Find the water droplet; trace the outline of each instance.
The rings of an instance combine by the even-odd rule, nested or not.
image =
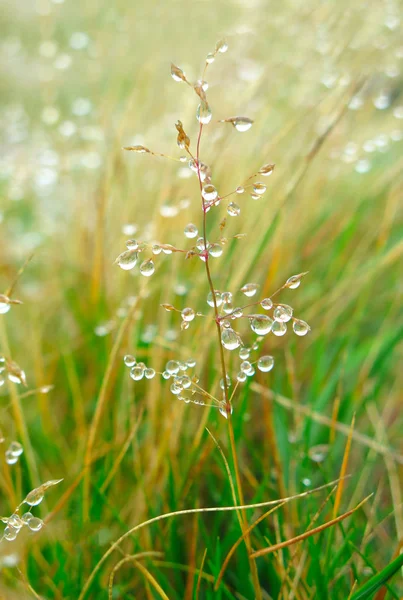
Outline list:
[[[9,311],[11,307],[9,302],[9,298],[6,296],[2,294],[0,294],[0,314],[5,314]]]
[[[148,277],[154,274],[155,270],[155,266],[152,260],[153,259],[146,259],[140,266],[140,273],[144,276]]]
[[[31,512],[26,512],[22,515],[21,520],[23,521],[26,525],[33,516]]]
[[[289,306],[284,304],[279,304],[281,305],[277,305],[273,312],[274,319],[277,321],[286,322],[290,321],[292,317],[293,313],[293,309]]]
[[[245,296],[249,297],[253,297],[256,293],[259,288],[259,284],[253,283],[246,283],[240,290]]]
[[[185,374],[182,378],[182,386],[185,390],[186,389],[190,388],[192,383],[190,378],[186,375]]]
[[[221,306],[222,302],[223,302],[221,293],[219,291],[215,290],[215,295],[216,305],[217,307]],[[210,291],[207,297],[207,303],[210,307],[214,307],[214,303],[213,296],[211,292]]]
[[[40,518],[33,516],[29,519],[29,520],[27,524],[28,527],[31,531],[36,532],[40,530],[43,526],[43,522]]]
[[[176,375],[179,371],[180,369],[178,361],[174,360],[169,360],[166,364],[166,371],[171,375]]]
[[[325,444],[319,444],[312,447],[308,450],[308,455],[310,459],[314,462],[319,463],[324,461],[328,454],[329,450],[329,445]]]
[[[240,349],[239,353],[239,357],[243,360],[245,360],[249,358],[250,356],[250,349],[246,347],[244,347]]]
[[[259,370],[263,372],[267,372],[271,371],[274,365],[274,358],[269,355],[265,355],[261,357],[258,360],[257,366]]]
[[[231,216],[239,216],[241,210],[239,206],[239,205],[234,202],[230,202],[227,208],[227,213]]]
[[[249,318],[251,328],[256,334],[261,335],[265,335],[271,331],[273,326],[273,320],[266,315],[254,315]]]
[[[238,132],[244,132],[248,131],[251,127],[253,123],[253,120],[247,117],[235,116],[237,117],[233,117],[222,120],[221,122],[226,122],[231,123]]]
[[[130,270],[135,267],[138,259],[138,255],[137,251],[133,250],[128,250],[123,252],[119,255],[115,261],[115,264],[119,264],[117,265],[124,270]]]
[[[17,463],[18,461],[18,457],[13,455],[8,449],[5,453],[5,460],[8,465],[13,465]]]
[[[131,355],[125,355],[124,358],[124,362],[125,366],[129,367],[133,367],[135,365],[136,361],[135,357]]]
[[[190,368],[193,368],[196,364],[196,360],[191,358],[186,361],[186,365]]]
[[[172,63],[171,64],[171,75],[174,80],[174,81],[178,82],[182,81],[186,81],[186,78],[184,72],[178,67]]]
[[[359,160],[358,160],[355,166],[355,170],[356,172],[361,174],[366,173],[371,169],[371,164],[369,160],[367,159],[361,159]]]
[[[245,373],[241,371],[237,373],[237,381],[243,383],[241,382],[245,382],[247,377],[246,373]]]
[[[202,195],[205,201],[212,201],[216,199],[218,195],[218,193],[213,184],[208,183],[203,186],[202,191]]]
[[[196,226],[192,223],[189,223],[184,229],[184,233],[187,238],[192,239],[190,238],[195,238],[198,234],[198,230]]]
[[[212,53],[208,53],[206,57],[206,63],[210,64],[214,62],[215,58],[214,54]]]
[[[200,123],[205,125],[209,123],[211,120],[212,116],[212,112],[207,102],[208,101],[203,101],[198,105],[196,115],[197,119]]]
[[[182,387],[176,383],[175,382],[171,384],[170,389],[171,393],[175,394],[173,395],[178,395],[181,393],[182,389]]]
[[[16,457],[18,457],[24,452],[23,447],[20,443],[16,441],[12,441],[9,446],[8,449],[11,454]]]
[[[18,530],[10,526],[7,526],[4,530],[3,536],[5,540],[10,541],[14,541],[16,538],[18,534]]]
[[[195,317],[195,312],[192,308],[188,307],[185,307],[181,312],[182,319],[187,322],[193,321],[193,320]]]
[[[39,505],[42,501],[44,497],[44,491],[42,486],[38,487],[40,488],[36,488],[29,492],[24,501],[24,502],[30,506],[35,506]]]
[[[307,273],[308,272],[304,272],[293,276],[287,279],[285,286],[290,289],[295,289],[299,287],[302,279]]]
[[[310,327],[309,326],[305,321],[296,319],[293,322],[293,329],[295,333],[299,336],[304,336],[310,331]]]
[[[253,189],[256,195],[263,195],[265,192],[267,188],[265,187],[267,186],[260,182],[257,182],[253,184]]]
[[[222,246],[218,244],[211,244],[208,250],[210,256],[214,258],[219,257],[222,255],[223,251]]]
[[[230,377],[227,374],[226,376],[226,380],[227,388],[230,387],[232,382],[231,381]],[[221,390],[223,390],[225,389],[224,384],[224,379],[221,379],[220,382],[220,386]]]
[[[250,362],[248,360],[244,360],[241,364],[240,366],[240,370],[245,373],[250,370],[252,366]]]
[[[232,301],[232,293],[229,291],[226,291],[222,292],[222,301],[225,303],[231,303]]]
[[[375,107],[379,110],[384,110],[390,106],[390,95],[387,93],[383,91],[375,98],[373,102]]]
[[[237,319],[237,318],[241,318],[243,315],[243,309],[240,307],[235,307],[232,312],[232,318]]]
[[[260,304],[263,309],[265,310],[269,310],[273,307],[273,303],[271,299],[269,298],[264,298],[261,302]]]
[[[220,39],[216,44],[215,48],[215,52],[225,53],[228,49],[228,44],[226,40],[227,39]]]
[[[144,375],[144,370],[141,366],[137,365],[135,366],[133,366],[130,371],[130,376],[133,380],[138,381],[142,379]]]
[[[273,164],[264,164],[259,170],[259,174],[263,175],[264,176],[270,176],[272,173],[274,169],[275,165]]]
[[[222,344],[225,348],[229,350],[233,350],[239,347],[240,345],[240,341],[238,336],[236,332],[231,328],[227,328],[222,331],[221,336],[221,340]]]
[[[166,380],[170,379],[170,375],[171,376],[169,372],[168,371],[164,371],[162,374],[162,377]]]
[[[24,526],[24,522],[19,515],[14,513],[7,520],[7,524],[15,529],[19,530]]]
[[[138,241],[134,239],[130,239],[126,241],[126,247],[130,250],[137,250],[139,246]]]
[[[222,416],[227,419],[228,419],[228,416],[226,408],[226,404],[223,402],[219,407],[219,411]],[[231,415],[233,412],[233,407],[231,404],[230,413]]]
[[[287,326],[285,322],[281,321],[274,321],[272,328],[272,330],[273,334],[279,337],[284,336],[287,331]]]

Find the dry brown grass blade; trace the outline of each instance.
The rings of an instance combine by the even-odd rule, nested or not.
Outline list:
[[[237,506],[214,507],[187,509],[165,513],[147,520],[133,527],[117,539],[104,554],[93,569],[86,582],[77,600],[83,600],[86,596],[92,582],[101,567],[107,559],[119,546],[123,541],[141,529],[155,523],[169,518],[188,515],[198,513],[227,512],[251,509],[262,508],[269,506],[273,506],[296,499],[305,497],[322,490],[333,486],[340,481],[335,480],[314,489],[295,495],[284,498],[253,504]]]
[[[215,591],[217,591],[221,582],[222,578],[231,558],[236,550],[243,540],[245,536],[249,534],[257,525],[276,510],[284,506],[285,502],[278,505],[266,512],[253,522],[245,531],[242,535],[233,545],[229,551],[223,563],[217,578],[214,588]]]
[[[140,571],[139,564],[140,566],[139,559],[148,557],[157,556],[161,556],[162,552],[151,551],[147,551],[134,555],[126,556],[117,563],[113,569],[110,575],[108,589],[108,594],[109,600],[112,600],[113,596],[113,585],[115,576],[118,570],[125,564],[129,562],[133,562]],[[158,584],[149,572],[145,569],[147,572],[157,585],[159,588]],[[161,597],[167,598],[163,591],[164,596]]]
[[[340,522],[350,516],[360,508],[365,503],[371,498],[373,494],[370,494],[365,498],[354,508],[334,519],[333,519],[322,525],[293,538],[280,543],[270,547],[262,549],[253,553],[252,556],[255,558],[271,553],[299,542],[304,540]]]
[[[339,475],[340,479],[341,479],[336,492],[335,500],[333,508],[333,519],[336,518],[340,505],[342,497],[344,486],[344,476],[346,475],[349,456],[350,454],[352,440],[352,436],[354,429],[355,419],[355,415],[354,413],[352,420],[350,428],[350,432],[347,439],[342,463]]]
[[[12,294],[14,290],[19,279],[23,273],[25,269],[31,261],[33,258],[35,253],[33,251],[27,258],[21,267],[18,271],[14,279],[5,293],[6,296],[11,297]]]

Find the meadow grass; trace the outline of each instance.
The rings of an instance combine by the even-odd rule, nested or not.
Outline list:
[[[69,2],[6,3],[0,22],[4,34],[0,49],[2,112],[0,292],[22,302],[0,316],[0,353],[8,360],[3,376],[19,366],[26,373],[27,387],[8,379],[0,389],[1,462],[0,467],[0,515],[9,517],[30,492],[46,482],[63,478],[31,512],[45,521],[39,532],[23,526],[15,540],[0,542],[0,598],[70,599],[103,598],[192,600],[265,598],[294,600],[399,599],[403,593],[399,564],[403,537],[401,371],[403,321],[401,308],[402,212],[402,51],[396,3],[366,5],[262,2],[105,4],[96,0],[79,7]],[[238,386],[229,420],[215,409],[177,401],[163,377],[133,382],[122,358],[130,353],[160,373],[168,360],[196,359],[200,387],[217,396],[222,372],[215,320],[198,317],[182,332],[180,314],[160,308],[162,304],[213,314],[206,302],[209,287],[203,262],[179,253],[155,256],[156,273],[146,279],[136,267],[126,273],[113,263],[129,238],[189,248],[195,243],[183,234],[186,225],[194,222],[202,234],[202,215],[198,177],[184,163],[123,151],[121,147],[139,144],[178,159],[175,124],[180,118],[195,156],[199,125],[195,117],[198,98],[189,87],[170,78],[171,59],[193,82],[202,75],[205,57],[225,33],[230,49],[207,68],[208,100],[214,116],[201,137],[201,159],[212,168],[213,182],[223,197],[267,163],[276,163],[265,192],[258,201],[246,194],[229,197],[241,206],[240,217],[228,217],[224,201],[205,215],[207,239],[228,238],[221,257],[209,260],[214,288],[238,293],[234,306],[242,303],[241,287],[249,281],[260,284],[257,298],[268,297],[293,274],[309,271],[298,290],[283,289],[279,298],[312,326],[307,337],[265,335],[259,353],[274,355],[275,367]],[[240,114],[254,119],[253,127],[244,134],[217,120]],[[240,363],[237,350],[224,355],[234,385]],[[12,442],[21,443],[24,451],[12,465],[5,455]],[[255,339],[247,324],[238,328],[248,346]]]

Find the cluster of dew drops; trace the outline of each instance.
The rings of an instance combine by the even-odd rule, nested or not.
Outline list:
[[[44,524],[43,520],[33,515],[31,511],[21,512],[25,504],[30,509],[40,504],[44,498],[46,491],[59,483],[63,480],[61,479],[56,480],[50,480],[42,484],[38,487],[30,491],[21,503],[9,517],[0,517],[0,519],[5,525],[0,541],[4,540],[10,542],[14,541],[23,529],[27,529],[33,532],[37,532],[41,530]]]

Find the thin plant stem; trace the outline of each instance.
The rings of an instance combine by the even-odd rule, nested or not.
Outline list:
[[[204,124],[200,123],[196,151],[196,161],[203,211],[203,229],[204,251],[204,262],[209,286],[213,301],[219,351],[223,383],[223,389],[225,406],[224,409],[226,414],[231,453],[235,474],[236,488],[241,506],[245,504],[241,480],[233,427],[231,415],[232,411],[232,405],[228,392],[227,373],[223,346],[221,342],[221,335],[220,318],[216,300],[214,287],[209,266],[209,256],[207,247],[206,222],[206,215],[207,213],[204,199],[202,193],[202,183],[200,171],[200,152],[201,138]],[[246,549],[248,554],[252,579],[256,600],[261,600],[262,596],[256,563],[250,556],[252,549],[246,516],[244,511],[240,511],[239,518],[241,529],[245,542]]]

